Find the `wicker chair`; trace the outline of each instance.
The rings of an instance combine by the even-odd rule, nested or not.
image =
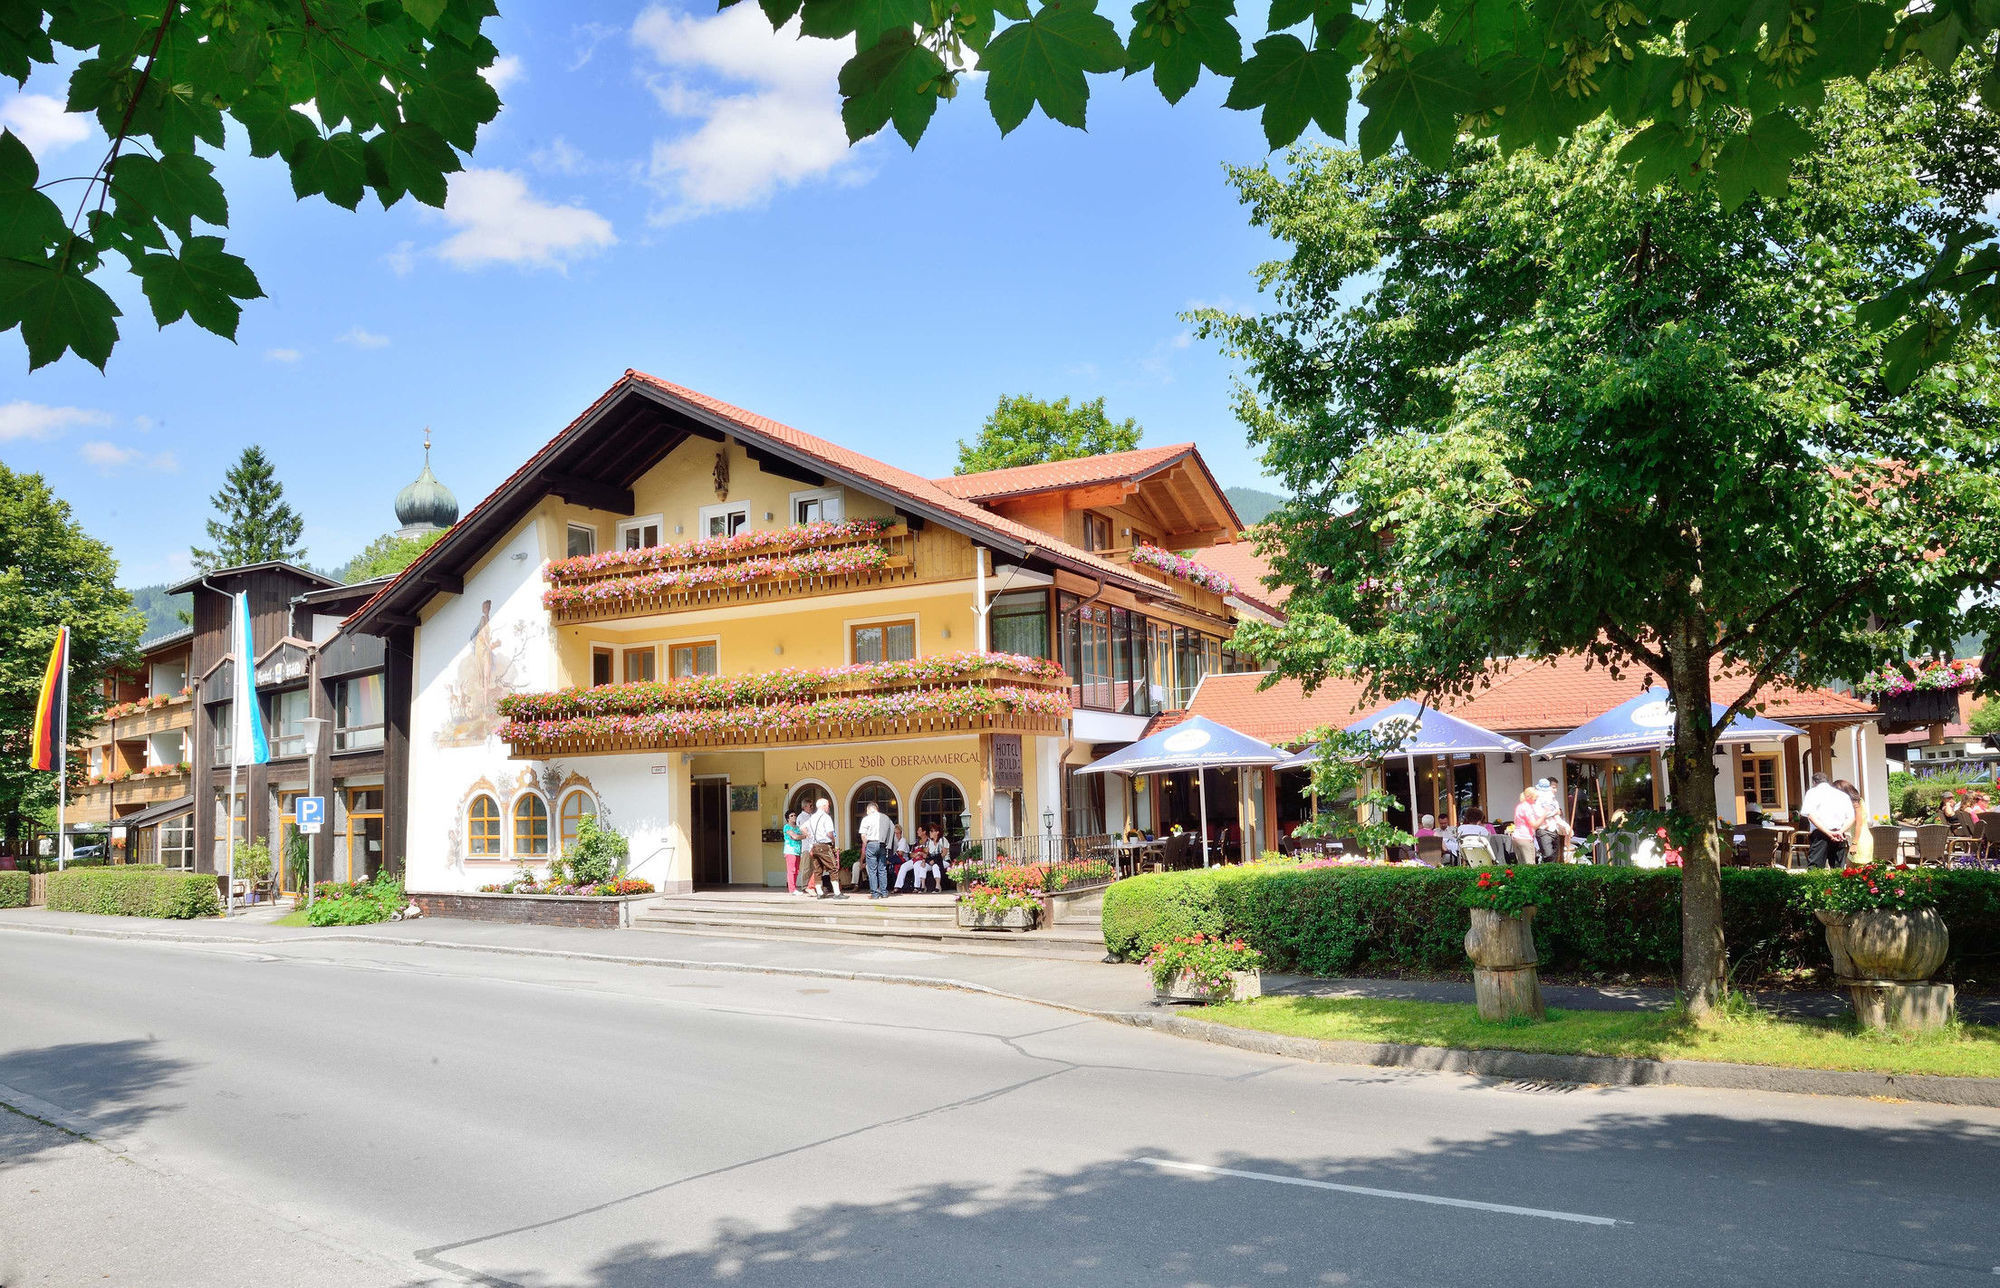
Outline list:
[[[1418,860],[1434,864],[1442,864],[1445,856],[1445,850],[1442,838],[1435,836],[1418,836],[1415,841],[1416,856]]]
[[[1878,863],[1892,863],[1902,858],[1904,843],[1901,827],[1890,825],[1870,826],[1874,860]]]
[[[1941,865],[1949,860],[1951,836],[1949,826],[1942,824],[1925,824],[1916,827],[1916,861],[1923,865]]]
[[[1788,867],[1786,848],[1780,833],[1774,830],[1760,827],[1753,827],[1746,830],[1745,835],[1743,867]]]
[[[1983,835],[1984,829],[1983,825],[1964,831],[1954,829],[1949,839],[1947,850],[1947,863],[1959,866],[1983,866],[1987,844]]]

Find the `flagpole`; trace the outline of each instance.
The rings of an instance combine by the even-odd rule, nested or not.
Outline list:
[[[69,652],[66,639],[62,639],[63,651],[58,717],[61,734],[55,748],[58,766],[59,786],[57,842],[58,871],[65,869],[66,833],[67,708],[68,704]]]
[[[225,879],[224,883],[225,899],[225,918],[233,914],[233,854],[235,838],[233,811],[237,793],[237,776],[236,753],[232,744],[228,797],[223,807],[226,838]]]

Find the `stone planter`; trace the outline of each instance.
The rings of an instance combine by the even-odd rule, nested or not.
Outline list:
[[[1255,999],[1262,996],[1260,970],[1246,970],[1229,972],[1228,978],[1232,987],[1226,995],[1219,990],[1212,991],[1186,971],[1178,972],[1165,987],[1155,986],[1156,1002],[1202,1002]]]
[[[969,902],[958,902],[956,906],[956,924],[963,929],[1019,931],[1033,930],[1040,910],[1034,907],[1021,907],[982,912]]]
[[[1841,912],[1817,909],[1815,914],[1824,926],[1838,984],[1847,989],[1857,1020],[1865,1028],[1919,1031],[1937,1029],[1950,1021],[1955,1009],[1955,987],[1925,982],[1943,964],[1949,949],[1949,930],[1935,908],[1909,912],[1891,911]]]
[[[1516,914],[1503,914],[1487,909],[1471,909],[1471,925],[1465,940],[1466,951],[1474,966],[1475,998],[1480,1019],[1490,1022],[1524,1018],[1545,1019],[1545,1008],[1539,989],[1537,958],[1532,933],[1533,905]]]

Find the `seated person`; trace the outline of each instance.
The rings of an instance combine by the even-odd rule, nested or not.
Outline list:
[[[1486,823],[1483,812],[1476,808],[1470,808],[1463,814],[1458,830],[1461,837],[1471,834],[1493,835],[1491,827]]]
[[[945,871],[944,865],[949,855],[949,843],[938,827],[933,826],[921,830],[916,843],[911,846],[896,871],[894,889],[900,891],[903,887],[906,875],[912,879],[913,888],[918,892],[924,892],[927,880],[932,891],[941,892]]]
[[[1426,813],[1421,816],[1416,834],[1419,837],[1435,837],[1439,835],[1436,825],[1436,819],[1432,814]]]

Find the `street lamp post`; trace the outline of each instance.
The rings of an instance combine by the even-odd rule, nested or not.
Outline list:
[[[318,794],[317,783],[317,771],[320,747],[324,730],[332,722],[325,717],[309,717],[302,719],[304,741],[307,758],[308,778],[307,796],[316,798]],[[310,837],[305,837],[307,849],[307,862],[304,882],[307,906],[311,907],[315,883],[313,855],[314,843]]]

